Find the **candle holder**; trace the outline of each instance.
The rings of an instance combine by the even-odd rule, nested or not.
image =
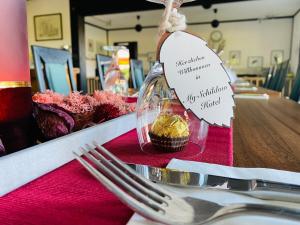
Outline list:
[[[26,8],[25,1],[13,0],[0,0],[0,6],[1,10],[0,17],[0,26],[1,30],[0,41],[0,117],[0,145],[2,150],[0,154],[7,154],[30,146],[33,144],[35,135],[33,131],[32,106],[29,63],[28,56],[28,48],[26,18]]]

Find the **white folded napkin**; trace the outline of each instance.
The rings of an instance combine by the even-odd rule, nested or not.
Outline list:
[[[248,86],[252,85],[250,82],[242,79],[239,79],[237,80],[232,84],[237,87],[238,86]]]
[[[267,100],[269,99],[269,95],[267,94],[258,94],[246,93],[242,94],[244,93],[240,94],[235,94],[234,97],[236,99],[256,99]]]
[[[245,179],[260,179],[278,182],[278,181],[298,185],[300,185],[300,173],[291,172],[271,169],[257,168],[243,168],[231,167],[205,163],[188,161],[174,159],[166,166],[169,168],[182,170],[191,172],[195,172],[227,177]],[[285,206],[300,207],[300,204],[275,201],[266,201],[250,197],[222,191],[214,190],[202,190],[195,188],[180,188],[167,186],[163,186],[181,196],[189,196],[214,202],[221,204],[240,203],[265,203]],[[284,225],[299,225],[299,221],[294,221],[281,218],[269,217],[261,215],[251,214],[241,214],[236,216],[225,218],[214,223],[214,225]],[[156,225],[160,224],[148,220],[135,213],[127,224],[128,225]]]
[[[258,88],[256,87],[237,87],[233,90],[238,91],[250,91],[254,92],[258,90]]]

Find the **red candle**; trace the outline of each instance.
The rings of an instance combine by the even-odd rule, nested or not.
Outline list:
[[[0,39],[0,140],[0,145],[2,143],[7,153],[13,152],[27,147],[31,145],[33,136],[31,120],[32,108],[30,77],[30,73],[28,55],[27,24],[26,11],[26,5],[25,0],[0,0],[0,7],[1,11],[0,16],[0,28],[1,32]]]

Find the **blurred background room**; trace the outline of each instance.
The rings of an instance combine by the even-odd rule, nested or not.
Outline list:
[[[140,0],[120,1],[78,0],[26,0],[27,28],[22,16],[13,21],[15,26],[6,25],[5,19],[23,8],[22,3],[18,7],[6,4],[8,13],[3,15],[2,23],[7,31],[3,37],[3,57],[6,58],[5,48],[15,48],[9,52],[16,55],[19,49],[17,44],[7,44],[17,40],[9,38],[16,32],[13,28],[19,27],[23,36],[17,36],[28,51],[21,51],[23,64],[18,66],[2,61],[4,71],[6,67],[21,68],[25,78],[2,77],[1,87],[25,87],[26,94],[19,90],[18,96],[28,96],[26,101],[20,97],[20,104],[13,104],[9,97],[2,103],[4,115],[0,120],[0,138],[8,153],[70,133],[135,111],[135,106],[139,92],[156,59],[159,26],[164,10],[163,4],[157,4],[150,1]],[[202,38],[212,50],[218,54],[231,80],[237,98],[252,97],[265,98],[276,96],[289,102],[298,103],[300,94],[299,54],[300,34],[300,0],[234,0],[230,1],[220,0],[196,0],[182,5],[179,10],[186,18],[187,31]],[[237,103],[236,118],[244,118],[244,114],[239,116],[239,103]],[[11,114],[10,110],[15,112],[26,109],[22,115]],[[20,132],[16,132],[8,127],[20,127]],[[3,96],[8,96],[2,90]],[[20,134],[17,139],[15,134]],[[30,78],[28,73],[30,67]],[[15,106],[10,108],[9,104]]]
[[[60,0],[27,0],[27,8],[29,46],[34,45],[64,49],[72,52],[75,75],[78,88],[82,90],[91,92],[95,89],[101,89],[97,68],[96,55],[111,55],[111,52],[106,51],[102,48],[107,45],[123,45],[130,49],[130,59],[142,61],[143,75],[147,74],[155,59],[157,32],[163,8],[158,5],[143,1],[122,2],[106,1],[100,1]],[[300,17],[298,11],[300,2],[296,0],[281,0],[235,1],[216,1],[197,1],[184,5],[180,10],[187,16],[188,31],[203,38],[211,48],[221,53],[220,55],[226,66],[234,71],[237,75],[241,76],[259,86],[264,84],[267,76],[274,65],[289,60],[289,64],[285,81],[282,91],[285,96],[289,96],[293,85],[293,81],[297,71],[299,51],[299,23]],[[57,28],[62,29],[57,37],[46,37],[41,40],[37,39],[35,29],[39,29],[38,15],[57,14]],[[30,49],[31,68],[34,75],[34,66],[32,54]],[[33,86],[38,90],[37,82],[33,81]],[[47,27],[44,31],[47,33]]]

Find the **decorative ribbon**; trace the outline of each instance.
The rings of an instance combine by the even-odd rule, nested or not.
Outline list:
[[[0,81],[0,88],[12,88],[27,87],[31,87],[31,83],[28,81]]]
[[[174,0],[166,0],[165,3],[165,10],[164,12],[162,21],[159,28],[159,36],[162,36],[166,31],[171,32],[182,30],[185,30],[186,28],[186,17],[182,14],[180,14],[177,10],[182,2],[183,1],[175,1],[174,3]]]

